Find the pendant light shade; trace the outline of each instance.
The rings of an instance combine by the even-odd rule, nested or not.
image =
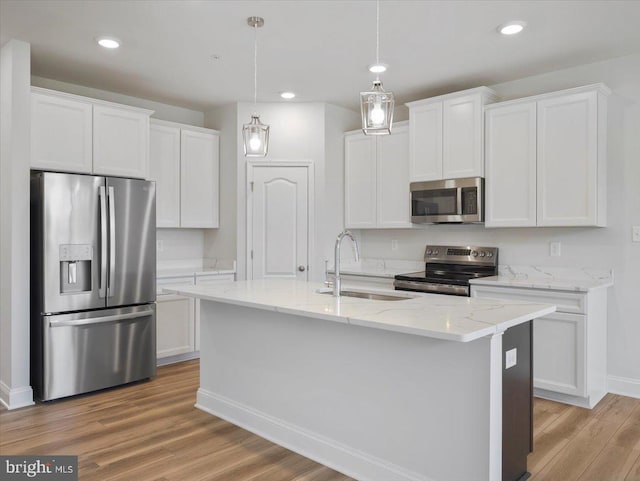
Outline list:
[[[269,137],[269,126],[261,123],[259,117],[256,113],[253,113],[251,117],[251,122],[243,125],[244,156],[249,157],[265,157],[267,153]]]
[[[268,154],[269,131],[269,126],[261,123],[259,116],[255,111],[251,116],[251,121],[247,124],[243,124],[243,133],[244,155],[247,157],[264,157]],[[257,28],[264,26],[264,18],[253,16],[247,19],[248,25],[254,28],[255,35],[254,38],[254,108],[255,110],[257,99]]]
[[[394,105],[394,97],[392,92],[386,92],[383,87],[379,77],[376,78],[370,91],[360,92],[360,100],[362,120],[362,129],[365,135],[387,135],[391,133],[393,119]],[[379,59],[379,0],[376,0],[376,65],[381,65]],[[381,72],[380,69],[371,71]]]
[[[371,91],[361,92],[360,97],[362,121],[362,130],[367,135],[386,135],[391,133],[393,119],[394,103],[394,97],[392,92],[386,92],[383,88],[380,80],[374,80]]]

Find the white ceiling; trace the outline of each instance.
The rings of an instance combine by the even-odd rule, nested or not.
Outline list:
[[[325,101],[357,110],[358,92],[369,88],[373,76],[366,67],[375,60],[375,0],[278,1],[60,0],[0,0],[0,43],[14,38],[30,42],[32,51],[32,74],[199,110],[226,103],[253,100],[253,31],[245,22],[250,15],[264,16],[266,25],[258,31],[258,101],[280,101],[279,91],[292,90],[298,94],[296,101]],[[394,92],[398,103],[480,85],[488,85],[581,64],[640,52],[640,1],[380,1],[380,59],[391,67],[382,77],[386,89]],[[504,37],[496,33],[496,26],[510,20],[525,20],[529,26],[518,36]],[[121,38],[122,48],[111,52],[97,46],[94,39],[101,34]]]

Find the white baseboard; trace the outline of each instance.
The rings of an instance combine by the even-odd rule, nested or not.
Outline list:
[[[435,481],[426,477],[332,440],[316,433],[304,429],[209,391],[199,388],[197,395],[196,407],[210,414],[217,416],[288,449],[361,481]]]
[[[27,386],[10,389],[4,382],[0,381],[0,403],[9,410],[11,410],[33,405],[35,404],[33,400],[33,392],[31,386]]]
[[[200,351],[196,351],[194,352],[186,353],[182,354],[174,355],[161,358],[158,358],[156,364],[158,367],[175,363],[196,359],[200,357]]]
[[[640,399],[640,379],[628,378],[609,375],[607,378],[607,385],[608,391],[612,393],[631,397]]]

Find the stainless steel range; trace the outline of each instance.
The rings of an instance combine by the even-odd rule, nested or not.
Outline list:
[[[460,246],[441,246],[427,245],[425,251],[425,271],[396,275],[394,285],[396,290],[424,292],[464,296],[470,296],[470,279],[498,275],[498,248],[492,247]]]

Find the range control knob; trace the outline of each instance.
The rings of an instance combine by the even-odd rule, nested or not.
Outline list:
[[[478,252],[474,250],[474,251],[471,252],[471,254],[473,257],[477,257],[478,256]]]
[[[486,255],[484,251],[480,251],[479,256],[481,257],[485,257],[485,255]]]
[[[491,258],[492,256],[493,258],[493,253],[491,252],[487,252],[487,257]]]
[[[439,250],[436,250],[432,253],[437,256],[438,254],[439,256]]]
[[[431,249],[427,249],[426,252],[427,255],[431,255],[432,253]]]

